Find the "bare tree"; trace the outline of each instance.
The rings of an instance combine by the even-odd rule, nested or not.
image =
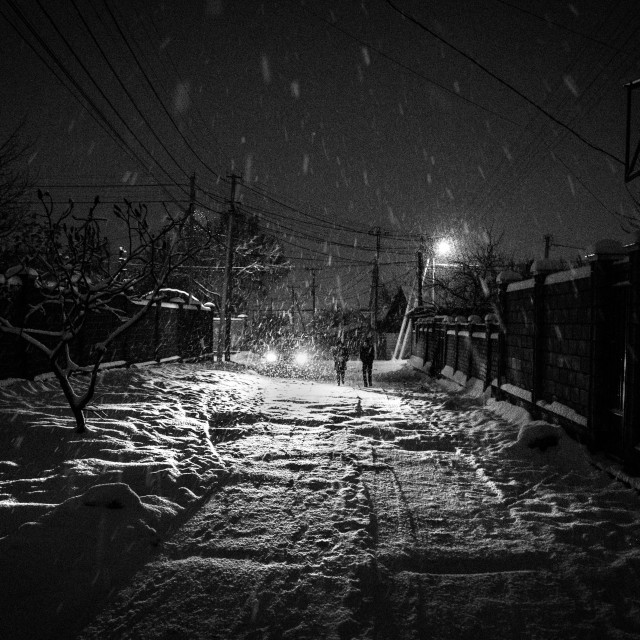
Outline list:
[[[27,238],[20,265],[5,274],[4,295],[0,300],[0,331],[20,338],[45,355],[72,411],[79,434],[86,430],[85,409],[94,396],[100,366],[110,345],[149,312],[150,308],[159,298],[159,291],[173,271],[189,259],[190,253],[174,239],[189,213],[167,214],[158,228],[152,229],[145,204],[136,206],[126,200],[123,207],[116,205],[108,218],[98,217],[99,200],[83,215],[77,214],[72,202],[61,215],[56,215],[50,195],[37,192],[45,212],[39,218],[38,233],[30,245]],[[75,361],[73,354],[78,353],[77,344],[89,316],[96,313],[105,314],[118,319],[115,326],[90,352],[89,361],[82,364]],[[117,260],[112,260],[108,240],[102,231],[107,220],[110,224],[110,233],[124,239]],[[151,295],[145,296],[144,304],[128,305],[142,286],[151,288]],[[200,250],[210,239],[204,229],[198,246],[192,246],[189,251]],[[32,287],[37,295],[25,299],[23,287]]]
[[[291,269],[291,265],[285,257],[277,240],[262,229],[257,217],[245,214],[239,207],[233,238],[232,309],[235,313],[245,312],[249,303],[259,308],[261,299],[271,290],[275,283],[282,280]],[[192,259],[172,275],[171,281],[177,288],[186,289],[211,300],[219,311],[225,268],[225,237],[226,229],[223,222],[215,226],[203,219],[202,223],[211,233],[212,241],[205,252],[194,253]],[[189,229],[182,236],[182,241],[188,245],[200,235]]]
[[[461,237],[457,235],[452,253],[446,260],[446,264],[435,270],[434,286],[438,292],[439,306],[448,310],[459,309],[475,313],[481,313],[494,307],[497,300],[496,276],[503,269],[517,269],[514,254],[504,249],[504,232],[496,232],[492,226],[483,226],[474,231],[467,228],[467,233]]]

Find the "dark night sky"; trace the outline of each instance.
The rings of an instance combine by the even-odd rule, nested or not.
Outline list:
[[[640,13],[635,0],[577,2],[474,0],[468,2],[393,0],[394,4],[423,24],[431,33],[401,16],[386,0],[295,0],[179,2],[70,0],[55,3],[33,0],[4,0],[0,20],[0,72],[3,94],[0,134],[3,138],[24,119],[24,134],[34,145],[31,167],[39,185],[50,189],[57,199],[89,200],[97,192],[105,200],[187,199],[189,175],[196,172],[200,205],[220,212],[229,196],[228,172],[240,172],[249,188],[241,197],[277,229],[293,259],[302,255],[298,245],[314,249],[299,266],[331,266],[318,275],[328,285],[340,276],[346,299],[358,279],[366,286],[374,239],[366,232],[377,224],[391,234],[383,239],[383,261],[398,263],[386,271],[398,278],[411,271],[415,245],[408,238],[448,231],[464,233],[464,222],[492,224],[522,256],[540,256],[545,232],[558,244],[583,247],[605,236],[630,241],[620,225],[620,215],[632,215],[639,183],[624,184],[623,169],[626,104],[625,83],[640,77]],[[62,76],[58,61],[138,158],[122,150],[56,78],[8,22],[7,18]],[[593,149],[503,84],[509,84],[603,152]],[[457,47],[504,82],[494,78],[432,34]],[[368,252],[323,244],[327,239],[367,247]],[[551,255],[572,256],[580,250],[554,246]],[[140,186],[156,182],[167,185],[162,190]]]

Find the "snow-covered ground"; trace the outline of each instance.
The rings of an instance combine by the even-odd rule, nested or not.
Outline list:
[[[523,411],[430,382],[402,363],[376,362],[373,389],[362,389],[357,362],[350,362],[345,387],[322,381],[267,378],[241,368],[183,364],[104,371],[85,437],[76,435],[65,404],[53,381],[16,382],[0,387],[0,638],[609,638],[640,638],[640,499],[637,492],[602,471],[585,449],[552,424],[531,421]]]

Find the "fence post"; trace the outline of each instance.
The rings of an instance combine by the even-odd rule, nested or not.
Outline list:
[[[450,322],[450,319],[447,315],[441,322],[440,326],[440,330],[442,337],[442,361],[440,364],[440,370],[435,373],[439,374],[442,369],[447,365],[449,348],[448,331],[448,326]]]
[[[625,451],[632,452],[634,459],[630,460],[634,466],[640,464],[640,455],[635,448],[640,441],[640,233],[638,233],[634,244],[628,247],[629,255],[629,273],[630,289],[628,319],[628,339],[626,351],[627,359],[625,386],[626,391],[624,413]]]
[[[535,408],[542,395],[544,371],[544,336],[545,324],[544,301],[544,284],[548,270],[535,261],[532,266],[532,271],[534,276],[533,299],[533,346],[532,377],[531,400],[533,407]]]
[[[154,322],[153,351],[154,355],[153,359],[159,362],[160,358],[160,328],[159,328],[161,303],[156,301],[155,306]]]
[[[610,424],[607,418],[607,392],[609,380],[607,379],[607,350],[609,326],[609,292],[611,281],[611,273],[613,262],[621,256],[622,248],[618,241],[603,240],[596,243],[588,255],[591,266],[590,286],[591,290],[590,303],[591,337],[589,394],[589,404],[587,420],[587,430],[596,445],[608,449]]]
[[[455,353],[454,360],[453,373],[457,372],[459,367],[459,317],[456,317],[454,321],[455,323]]]
[[[466,344],[467,344],[467,361],[466,365],[467,369],[466,373],[468,379],[474,376],[472,374],[473,360],[473,341],[472,337],[473,331],[474,326],[471,318],[468,318],[468,332]]]
[[[497,369],[496,373],[497,385],[496,397],[501,400],[501,386],[505,384],[507,365],[507,340],[506,340],[508,329],[508,284],[522,280],[522,276],[514,271],[507,270],[499,273],[496,278],[496,282],[499,286],[498,303],[498,317],[499,325],[498,346]]]
[[[473,337],[474,329],[479,327],[483,320],[477,315],[472,315],[468,317],[469,326],[468,359],[468,377],[477,377],[474,375],[474,366],[475,364],[477,374],[477,359],[474,348]]]
[[[425,339],[425,343],[423,353],[424,353],[423,362],[423,369],[429,361],[430,335],[430,327],[428,324],[424,327],[424,331],[423,331]]]
[[[490,388],[492,379],[493,347],[493,342],[491,337],[492,333],[492,329],[498,318],[495,314],[487,314],[484,319],[485,323],[486,357],[485,375],[484,386],[485,389]]]

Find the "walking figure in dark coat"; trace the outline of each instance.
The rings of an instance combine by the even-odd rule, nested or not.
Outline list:
[[[362,367],[364,386],[367,387],[372,387],[372,368],[375,355],[374,345],[373,344],[370,337],[367,337],[362,344],[360,350],[360,359],[362,362]]]
[[[333,350],[334,364],[336,372],[337,381],[337,385],[344,384],[346,368],[349,357],[349,351],[342,341],[338,340]]]

